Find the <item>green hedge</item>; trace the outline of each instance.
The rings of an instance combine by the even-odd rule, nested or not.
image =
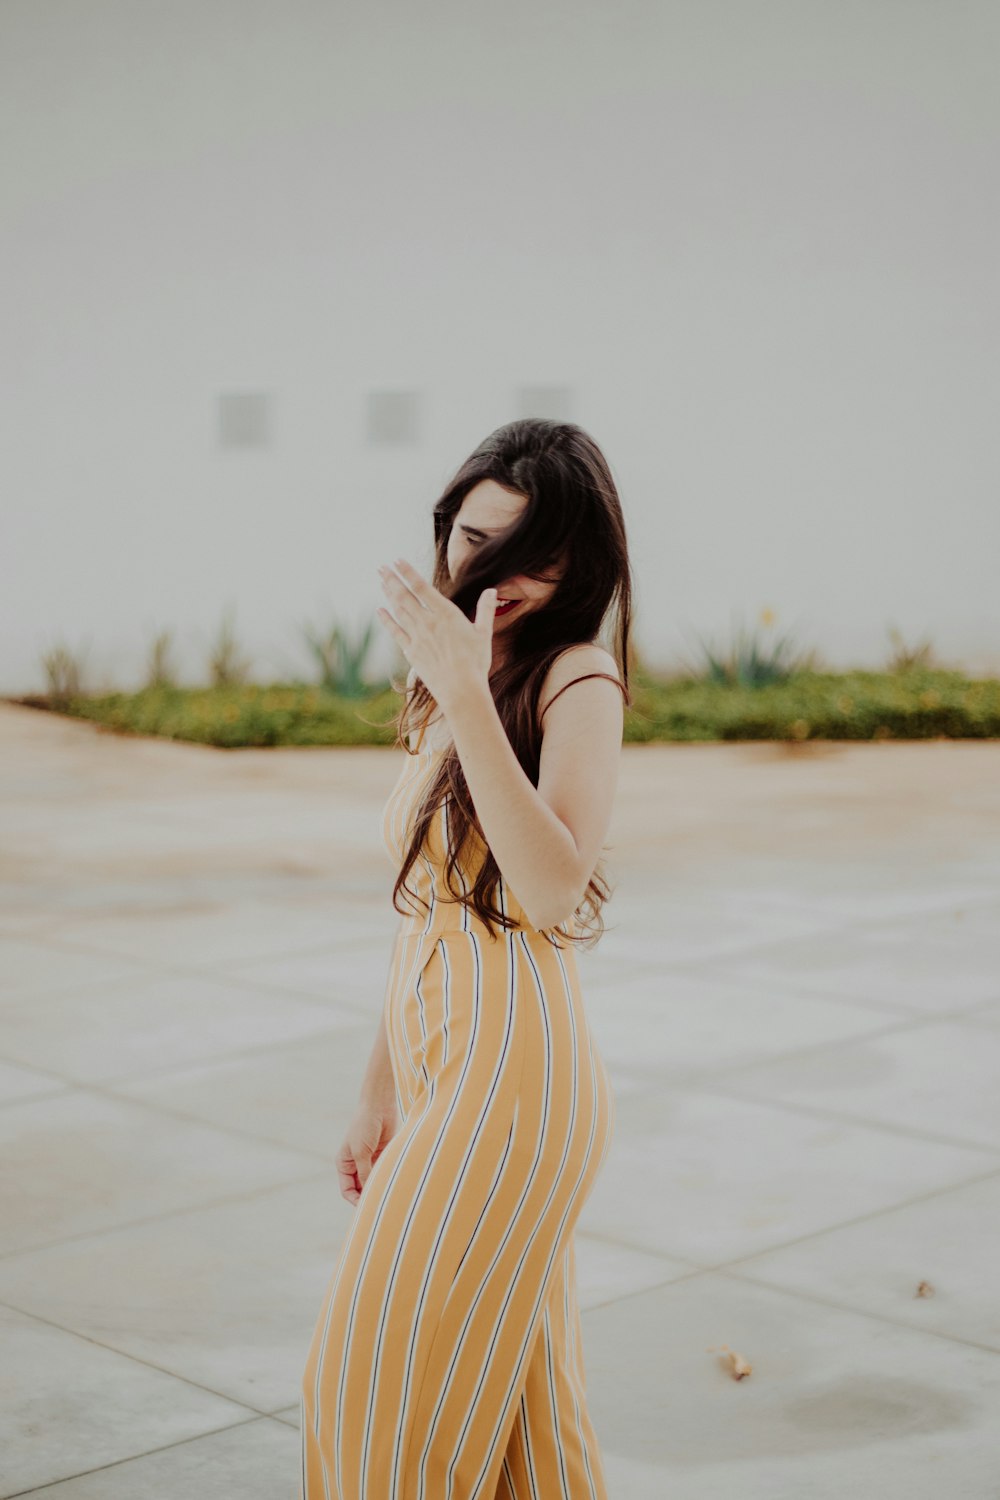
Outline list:
[[[625,741],[857,740],[1000,737],[1000,679],[971,680],[956,672],[923,669],[895,674],[872,672],[829,673],[799,672],[784,682],[753,688],[689,680],[657,681],[642,673],[633,681],[634,703],[626,715]],[[155,736],[229,748],[282,745],[392,745],[395,737],[390,721],[401,701],[388,687],[362,699],[347,699],[315,686],[274,684],[205,689],[162,688],[73,699],[59,704],[35,697],[15,700],[97,722],[112,731]]]
[[[641,685],[636,692],[626,737],[633,740],[730,741],[759,740],[858,740],[952,738],[990,738],[1000,736],[1000,679],[970,680],[960,673],[937,670],[916,670],[897,674],[860,671],[845,673],[800,672],[781,683],[750,687],[691,681]]]
[[[113,731],[207,744],[223,748],[288,745],[391,745],[396,738],[392,727],[378,728],[397,712],[401,700],[390,689],[361,700],[348,700],[320,687],[276,685],[251,685],[201,689],[153,688],[137,692],[73,698],[58,707],[69,716],[87,719]],[[38,698],[26,701],[45,706]]]

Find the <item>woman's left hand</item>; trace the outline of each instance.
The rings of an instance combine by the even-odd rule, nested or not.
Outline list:
[[[493,626],[497,597],[497,588],[484,589],[479,598],[473,622],[404,559],[395,559],[396,573],[384,566],[379,567],[383,587],[396,617],[381,606],[376,612],[447,716],[447,704],[474,684],[488,683],[493,651]]]

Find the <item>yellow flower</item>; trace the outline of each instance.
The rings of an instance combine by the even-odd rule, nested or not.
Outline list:
[[[760,617],[760,621],[765,627],[769,627],[774,623],[775,617],[774,611],[770,607],[766,607],[761,610]]]

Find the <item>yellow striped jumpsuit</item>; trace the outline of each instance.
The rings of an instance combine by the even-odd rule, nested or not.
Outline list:
[[[574,1256],[573,1228],[609,1149],[615,1116],[613,1092],[584,1011],[573,944],[558,949],[533,926],[503,880],[497,898],[519,925],[492,939],[484,923],[462,903],[443,901],[444,806],[407,878],[430,908],[402,916],[389,967],[384,1012],[401,1126],[373,1166],[333,1270],[310,1346],[301,1387],[301,1500],[608,1500],[601,1455],[587,1406]],[[441,750],[410,750],[383,812],[382,832],[387,852],[401,866],[412,814]]]

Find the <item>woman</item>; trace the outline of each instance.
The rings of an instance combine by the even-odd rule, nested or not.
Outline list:
[[[378,615],[411,664],[397,733],[407,756],[382,816],[384,845],[399,868],[392,901],[401,913],[379,1032],[339,1161],[342,1195],[357,1208],[317,1321],[302,1383],[302,1500],[607,1500],[603,1467],[585,1396],[572,1231],[610,1145],[615,1109],[607,1071],[594,1045],[581,999],[574,944],[600,935],[587,929],[610,891],[597,866],[612,812],[628,687],[631,580],[620,500],[606,462],[591,438],[576,425],[527,419],[499,428],[467,460],[434,509],[436,556],[431,582],[403,559],[379,569],[387,602]],[[613,609],[617,659],[594,639]]]

